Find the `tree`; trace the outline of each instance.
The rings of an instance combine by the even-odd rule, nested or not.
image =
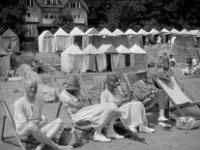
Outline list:
[[[62,13],[58,14],[59,15],[55,17],[53,22],[53,26],[57,29],[60,27],[67,32],[71,31],[71,30],[74,26],[73,19],[72,15],[68,12],[67,13],[61,12]]]
[[[26,30],[25,27],[25,22],[26,6],[24,2],[23,4],[23,0],[1,0],[0,3],[0,33],[4,32],[5,30],[9,28],[13,30],[20,38],[21,39],[22,39]]]

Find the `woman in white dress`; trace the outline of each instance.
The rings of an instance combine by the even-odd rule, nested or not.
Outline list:
[[[99,104],[88,106],[84,106],[84,102],[85,102],[81,94],[80,90],[80,86],[78,80],[76,76],[70,76],[64,84],[65,88],[61,93],[60,96],[61,101],[64,103],[65,107],[69,113],[71,117],[73,122],[82,121],[90,121],[95,130],[94,139],[95,141],[110,142],[112,138],[119,139],[125,138],[121,136],[114,132],[113,127],[114,122],[116,117],[120,115],[120,113],[118,110],[117,105],[113,103],[109,103]],[[107,128],[106,136],[102,134],[102,129],[107,126],[106,130]]]
[[[124,126],[125,127],[129,130],[133,132],[133,133],[137,133],[137,126],[139,131],[139,132],[150,133],[155,132],[155,129],[149,128],[147,124],[148,124],[147,117],[146,119],[146,114],[144,106],[141,102],[135,101],[131,101],[132,96],[132,92],[131,91],[127,92],[129,93],[126,97],[121,91],[119,80],[116,74],[112,74],[107,76],[107,86],[105,90],[101,93],[101,102],[102,104],[107,103],[113,103],[117,105],[119,109],[122,113],[120,120]]]

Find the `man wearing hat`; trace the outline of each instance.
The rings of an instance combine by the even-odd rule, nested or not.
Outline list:
[[[133,102],[132,99],[132,92],[130,91],[128,91],[128,95],[126,97],[126,94],[122,93],[122,92],[118,76],[116,74],[112,74],[107,76],[107,86],[105,90],[101,93],[101,102],[102,104],[109,103],[113,103],[117,105],[118,105],[119,109],[120,110],[122,114],[120,118],[120,119],[122,123],[126,128],[134,133],[136,133],[138,127],[140,132],[149,133],[155,132],[155,129],[150,128],[147,126],[148,122],[146,116],[145,109],[142,103],[140,102]]]
[[[37,146],[36,150],[42,150],[43,146],[47,145],[56,150],[67,150],[71,149],[71,146],[62,146],[55,143],[51,140],[63,126],[63,121],[59,118],[58,118],[49,123],[47,123],[45,118],[42,114],[42,109],[43,105],[42,98],[37,93],[38,89],[38,85],[36,81],[32,80],[28,80],[27,82],[26,80],[24,85],[25,91],[25,95],[14,103],[14,117],[16,129],[17,134],[21,137],[28,136],[26,137],[32,136],[38,141],[41,143],[39,146]]]
[[[85,101],[81,95],[79,82],[76,76],[72,75],[72,76],[68,77],[67,81],[63,84],[66,88],[61,92],[60,97],[61,101],[64,103],[65,107],[70,114],[71,117],[73,122],[82,121],[90,121],[92,126],[94,127],[95,131],[94,137],[93,137],[95,141],[107,142],[111,141],[111,138],[115,138],[120,139],[124,137],[115,133],[113,129],[113,124],[116,117],[120,115],[115,104],[111,103],[103,104],[97,104],[90,106],[84,106]],[[107,132],[106,136],[102,134],[102,129],[107,126]]]

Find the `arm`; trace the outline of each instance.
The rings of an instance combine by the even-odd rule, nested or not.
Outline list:
[[[107,103],[108,102],[107,97],[105,92],[103,91],[101,94],[100,99],[100,103]]]

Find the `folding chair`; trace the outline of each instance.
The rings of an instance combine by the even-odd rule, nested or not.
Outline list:
[[[15,145],[17,145],[8,141],[9,139],[16,138],[17,141],[19,145],[16,146],[20,146],[22,150],[27,150],[31,148],[32,148],[33,144],[35,146],[39,144],[39,142],[35,141],[32,137],[31,140],[28,136],[28,138],[23,138],[19,137],[17,133],[16,134],[16,129],[15,124],[11,111],[11,109],[7,103],[5,99],[3,99],[2,97],[0,102],[2,103],[4,112],[6,114],[3,117],[3,121],[1,135],[1,141],[5,142]],[[6,137],[4,135],[5,126],[6,122],[6,118],[8,118],[8,121],[10,125],[12,133],[14,134],[14,136]],[[24,147],[23,143],[27,144]]]
[[[156,78],[156,83],[160,85],[158,86],[161,86],[169,96],[171,101],[174,106],[169,109],[174,110],[175,108],[180,112],[182,116],[185,116],[185,113],[180,109],[182,108],[194,106],[196,106],[200,107],[200,102],[196,102],[195,100],[183,86],[182,87],[180,83],[173,75],[171,78],[171,85],[174,87],[169,87],[169,85],[168,85],[158,78]]]
[[[90,122],[88,121],[79,121],[77,122],[71,122],[71,124],[75,130],[76,129],[82,131],[81,137],[84,138],[88,136],[93,130],[93,129]],[[57,84],[56,84],[57,82],[55,78],[53,78],[53,81],[52,79],[55,88],[56,90],[56,95],[58,96],[59,100],[59,104],[57,109],[56,118],[58,118],[61,110],[61,108],[63,104],[60,98],[60,95]],[[81,76],[79,76],[78,79],[81,86],[85,86],[83,85],[81,84],[84,84],[81,78]],[[89,97],[87,97],[88,100],[90,105],[91,105],[91,101]],[[68,116],[71,117],[68,111],[65,109]],[[85,92],[87,92],[86,90]]]

